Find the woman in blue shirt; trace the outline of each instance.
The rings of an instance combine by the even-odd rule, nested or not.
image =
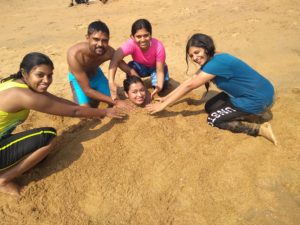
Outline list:
[[[169,105],[175,102],[194,89],[204,85],[208,88],[210,80],[222,91],[211,99],[205,105],[205,109],[208,115],[207,121],[209,125],[234,132],[242,132],[254,136],[262,136],[277,144],[277,142],[272,131],[271,125],[265,121],[272,119],[271,117],[267,118],[268,110],[272,105],[274,96],[274,88],[270,82],[247,64],[239,59],[227,53],[216,53],[214,42],[210,36],[203,34],[194,34],[189,40],[186,47],[186,60],[188,64],[188,58],[200,66],[200,68],[193,77],[183,83],[168,95],[160,99],[159,103],[147,105],[148,110],[153,114],[162,110]]]

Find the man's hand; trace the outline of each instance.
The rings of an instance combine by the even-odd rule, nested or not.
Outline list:
[[[125,111],[119,108],[108,108],[104,110],[106,110],[106,116],[112,118],[118,118],[120,119],[126,116],[127,114],[124,112]]]
[[[130,76],[135,76],[140,77],[138,73],[132,68],[130,70]]]
[[[115,101],[114,99],[115,105],[116,107],[124,110],[129,111],[133,110],[135,107],[134,105],[127,101],[123,100],[116,99]]]

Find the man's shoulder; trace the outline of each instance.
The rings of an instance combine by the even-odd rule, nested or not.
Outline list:
[[[86,50],[88,50],[88,44],[85,42],[80,42],[78,43],[77,43],[70,47],[67,52],[67,56],[69,57],[73,56],[74,57],[78,55],[81,55],[85,54]]]
[[[106,54],[105,54],[108,59],[112,59],[113,55],[115,51],[115,49],[113,47],[109,46],[108,47]]]

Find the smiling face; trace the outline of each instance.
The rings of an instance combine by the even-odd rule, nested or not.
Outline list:
[[[191,46],[188,51],[188,54],[192,61],[196,63],[201,66],[202,66],[206,63],[208,59],[208,55],[206,53],[204,48],[199,47]]]
[[[53,70],[51,66],[45,65],[41,64],[43,65],[38,65],[32,68],[30,72],[28,73],[24,71],[22,71],[23,78],[26,84],[33,90],[37,92],[42,93],[46,92],[48,88],[52,82]]]
[[[130,84],[128,92],[124,94],[127,96],[129,100],[135,104],[140,106],[141,105],[145,102],[146,96],[146,89],[144,85],[140,82],[138,82]]]
[[[142,50],[143,51],[147,51],[150,46],[151,36],[150,32],[149,32],[144,28],[137,30],[137,32],[132,36],[131,37],[138,45]]]
[[[109,35],[101,31],[96,31],[89,35],[87,35],[87,40],[89,44],[89,48],[92,53],[98,55],[104,55],[106,52],[109,45]]]

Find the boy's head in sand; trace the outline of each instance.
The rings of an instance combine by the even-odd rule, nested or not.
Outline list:
[[[91,52],[92,53],[96,55],[104,55],[106,52],[109,45],[109,36],[110,34],[109,29],[105,23],[99,20],[97,21],[95,21],[89,24],[87,32],[86,39],[87,40],[89,44],[89,48]]]
[[[147,97],[147,90],[141,78],[136,76],[128,76],[123,82],[124,92],[125,90],[125,96],[133,103],[138,106],[142,106],[145,104]]]

